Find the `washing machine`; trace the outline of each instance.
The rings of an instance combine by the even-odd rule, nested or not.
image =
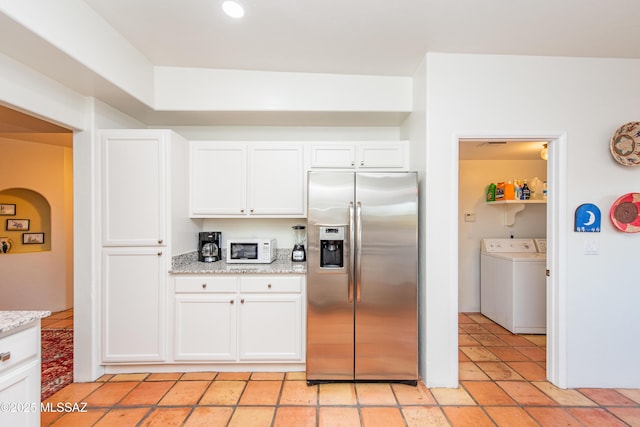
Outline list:
[[[480,283],[481,293],[481,313],[513,333],[540,334],[546,334],[546,239],[509,239],[489,238],[482,240],[481,249],[481,279]]]

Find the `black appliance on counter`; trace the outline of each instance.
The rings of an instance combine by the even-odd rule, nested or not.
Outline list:
[[[215,231],[213,232],[200,232],[198,240],[198,261],[203,262],[215,262],[221,260],[221,239],[222,233]]]

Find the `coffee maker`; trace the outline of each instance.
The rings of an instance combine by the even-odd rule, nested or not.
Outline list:
[[[221,232],[200,232],[198,240],[198,261],[203,262],[215,262],[221,260]]]

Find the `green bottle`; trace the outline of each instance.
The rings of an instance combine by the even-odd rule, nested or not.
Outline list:
[[[495,201],[496,189],[496,185],[493,183],[491,183],[488,187],[486,194],[486,201],[488,202]]]

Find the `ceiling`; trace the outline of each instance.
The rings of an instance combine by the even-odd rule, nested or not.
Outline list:
[[[312,1],[290,0],[238,0],[246,9],[245,17],[239,21],[222,14],[221,0],[84,0],[155,65],[166,66],[300,72],[377,75],[412,76],[427,52],[534,55],[584,57],[640,58],[640,0],[394,0],[332,0]]]
[[[459,160],[542,160],[540,153],[542,149],[547,141],[532,140],[504,139],[461,139],[459,143]]]
[[[72,132],[67,129],[10,108],[0,105],[0,138],[43,143],[68,147],[72,147]]]

